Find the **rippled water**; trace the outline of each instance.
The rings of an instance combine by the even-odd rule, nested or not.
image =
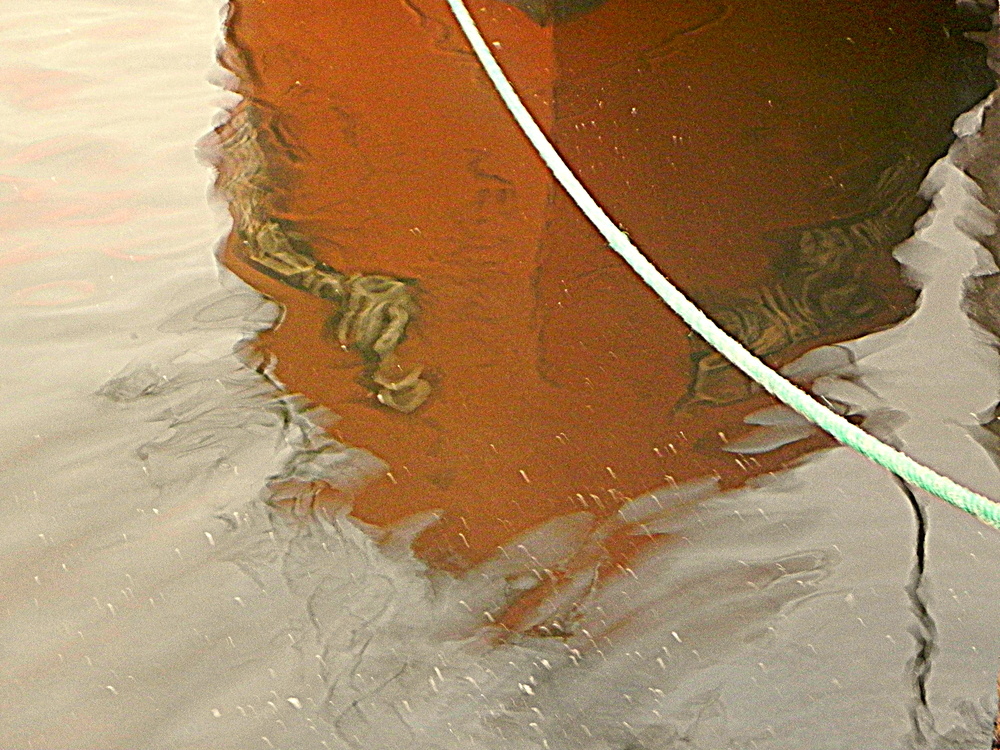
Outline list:
[[[36,748],[532,748],[985,747],[994,702],[997,535],[942,503],[908,495],[885,473],[843,449],[830,450],[791,470],[721,493],[709,479],[635,495],[602,521],[584,512],[556,515],[459,574],[430,568],[411,554],[410,542],[434,517],[416,514],[382,530],[357,521],[343,501],[387,466],[372,454],[335,441],[319,425],[336,426],[330,414],[277,387],[246,341],[280,317],[279,309],[219,265],[213,252],[230,230],[225,208],[207,198],[214,176],[195,146],[237,101],[224,89],[237,87],[212,61],[222,30],[218,3],[198,1],[8,0],[0,27],[3,205],[0,281],[4,411],[0,447],[4,525],[0,554],[7,563],[0,590],[0,746]],[[990,252],[997,140],[991,110],[979,108],[955,124],[962,139],[923,182],[931,208],[895,255],[922,289],[918,313],[899,326],[858,340],[812,351],[790,367],[818,393],[848,406],[869,428],[965,483],[996,496],[995,437],[986,429],[1000,396],[995,340],[968,322],[961,300],[970,275],[988,292],[997,269]],[[606,556],[609,538],[647,540],[619,571]],[[990,296],[977,293],[976,319],[992,326]],[[765,429],[777,416],[766,410],[753,418]]]
[[[226,58],[247,101],[222,133],[223,189],[238,219],[224,259],[231,269],[287,306],[283,324],[258,342],[280,380],[340,414],[336,434],[384,458],[391,470],[352,498],[356,514],[372,523],[393,523],[409,513],[441,509],[444,518],[417,541],[423,556],[459,570],[484,559],[508,538],[562,512],[613,514],[623,500],[662,485],[715,475],[729,488],[826,444],[800,424],[748,428],[742,420],[772,403],[688,331],[622,264],[555,185],[467,54],[444,5],[420,0],[401,5],[266,3],[244,0],[233,4]],[[599,200],[676,282],[757,353],[780,365],[812,347],[879,329],[911,312],[914,297],[890,255],[924,207],[916,192],[922,175],[946,147],[952,119],[989,90],[981,48],[964,39],[946,3],[922,3],[894,16],[891,4],[828,3],[818,18],[806,3],[758,2],[735,11],[730,3],[672,4],[634,0],[608,3],[556,26],[541,26],[505,4],[487,3],[477,14],[519,91]],[[350,38],[380,39],[377,57]]]

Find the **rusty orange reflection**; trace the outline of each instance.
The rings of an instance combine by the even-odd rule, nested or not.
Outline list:
[[[692,397],[692,346],[686,329],[609,251],[557,188],[512,122],[468,51],[443,0],[237,0],[230,23],[231,63],[240,69],[242,93],[263,113],[273,191],[267,199],[274,217],[307,238],[318,260],[334,269],[413,280],[420,309],[397,353],[401,371],[420,365],[433,393],[413,414],[386,409],[364,385],[364,363],[331,340],[328,302],[287,286],[246,263],[237,237],[231,238],[224,259],[240,275],[287,307],[286,318],[256,344],[277,356],[279,379],[339,414],[335,436],[385,458],[392,470],[353,498],[357,516],[384,525],[417,511],[440,507],[445,519],[420,539],[422,554],[440,564],[461,567],[489,555],[501,541],[554,515],[584,509],[603,517],[625,498],[665,484],[715,473],[731,486],[827,443],[818,437],[752,460],[721,452],[718,446],[745,431],[740,419],[769,402],[721,369],[710,369],[740,396],[711,383]],[[661,267],[704,305],[752,328],[770,303],[777,318],[756,327],[762,353],[781,363],[817,343],[841,339],[900,319],[915,300],[888,253],[920,208],[911,199],[923,168],[944,148],[951,120],[966,101],[954,93],[956,69],[973,54],[965,42],[942,35],[947,3],[760,1],[751,3],[612,0],[556,26],[543,26],[499,0],[475,2],[477,19],[531,110],[604,205]],[[851,233],[873,237],[832,272],[826,246]],[[785,335],[784,304],[802,335]],[[794,307],[804,289],[821,301]],[[826,276],[800,270],[813,261]]]

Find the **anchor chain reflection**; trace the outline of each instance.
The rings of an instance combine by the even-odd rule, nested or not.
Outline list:
[[[792,233],[786,252],[774,263],[776,281],[754,297],[708,308],[714,320],[760,358],[773,357],[801,345],[837,336],[857,321],[878,317],[890,303],[866,272],[873,257],[888,253],[912,231],[914,221],[926,205],[916,192],[924,172],[919,161],[907,154],[881,172],[863,212]],[[760,388],[692,333],[693,379],[686,403],[699,402],[719,406],[744,400]]]
[[[408,325],[417,313],[414,282],[377,274],[345,274],[317,260],[307,238],[271,215],[268,199],[272,177],[268,174],[266,148],[261,141],[263,111],[249,103],[244,103],[232,112],[220,144],[228,168],[220,171],[218,187],[227,197],[246,260],[256,269],[288,285],[333,303],[331,323],[340,346],[357,351],[366,363],[366,381],[380,403],[396,411],[411,414],[430,396],[431,384],[422,377],[423,369],[420,365],[406,370],[398,360],[395,351],[404,339]]]

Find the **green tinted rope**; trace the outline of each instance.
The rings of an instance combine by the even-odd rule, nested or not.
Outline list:
[[[969,513],[992,527],[1000,529],[1000,505],[919,463],[870,435],[823,405],[772,369],[719,327],[667,280],[612,221],[579,181],[548,140],[521,101],[490,51],[462,0],[447,0],[454,14],[479,60],[510,112],[554,176],[615,252],[619,254],[649,287],[696,332],[738,368],[776,397],[838,440],[910,483]]]

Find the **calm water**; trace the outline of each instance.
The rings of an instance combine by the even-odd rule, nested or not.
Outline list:
[[[0,342],[4,355],[0,557],[8,563],[0,587],[0,746],[36,748],[447,748],[518,749],[987,747],[996,677],[997,534],[938,502],[906,495],[887,474],[841,448],[776,471],[823,441],[717,366],[633,283],[573,216],[498,109],[438,3],[237,3],[221,55],[232,75],[212,62],[224,33],[220,4],[206,0],[9,0],[0,19],[3,215],[0,255]],[[789,373],[917,457],[993,496],[998,495],[992,419],[1000,393],[995,340],[969,323],[961,299],[972,277],[976,320],[994,328],[992,240],[997,124],[980,106],[954,123],[961,138],[944,160],[952,120],[984,93],[982,65],[945,5],[833,5],[822,23],[793,4],[684,4],[674,14],[611,0],[556,26],[538,26],[515,8],[489,2],[481,20],[532,106],[602,200],[667,270]],[[915,302],[892,259],[921,291],[916,315],[870,336],[850,338],[904,316]],[[218,264],[218,249],[238,272],[285,305],[284,311]],[[915,236],[891,252],[923,207]]]

